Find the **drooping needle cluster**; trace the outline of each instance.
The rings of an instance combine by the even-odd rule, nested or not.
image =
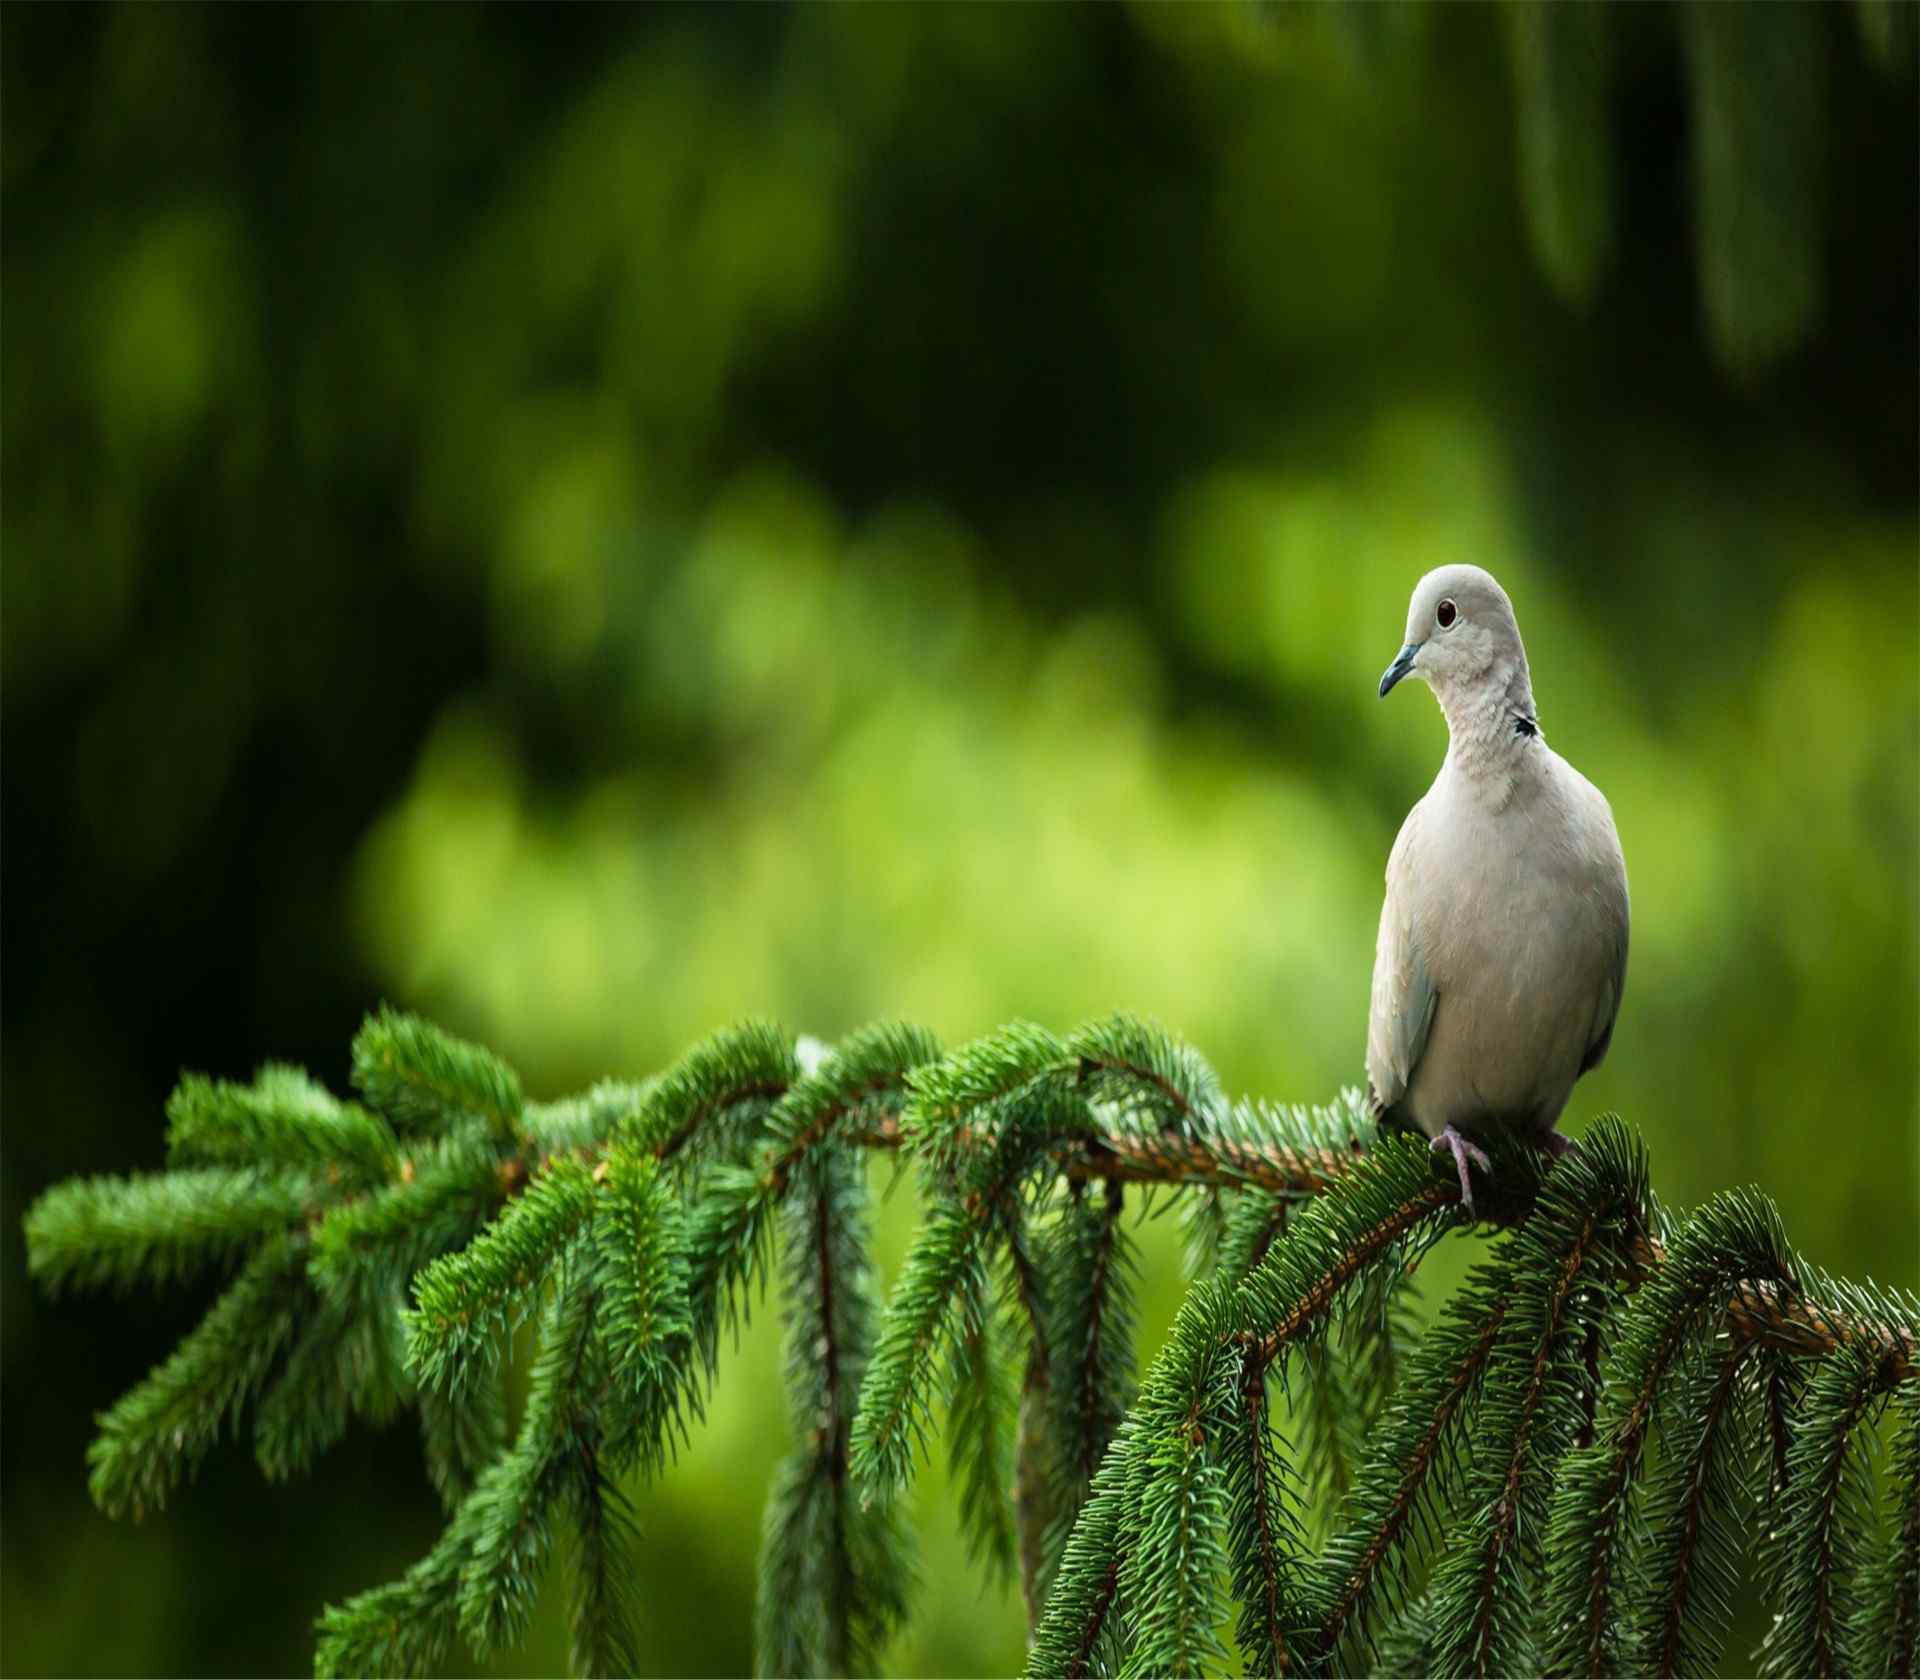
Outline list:
[[[302,1471],[357,1418],[415,1410],[448,1527],[412,1570],[321,1615],[319,1673],[419,1673],[461,1641],[480,1657],[520,1641],[555,1540],[569,1535],[575,1665],[590,1675],[645,1667],[630,1596],[637,1498],[702,1412],[723,1329],[743,1326],[778,1273],[794,1447],[776,1475],[765,1526],[757,1646],[769,1675],[871,1670],[914,1601],[899,1495],[942,1431],[979,1565],[1018,1580],[1030,1612],[1032,1674],[1189,1674],[1223,1666],[1224,1593],[1248,1672],[1694,1673],[1717,1664],[1740,1572],[1755,1568],[1776,1618],[1759,1658],[1768,1673],[1913,1673],[1920,1611],[1920,1302],[1821,1276],[1795,1258],[1764,1195],[1729,1191],[1675,1222],[1653,1200],[1638,1140],[1610,1119],[1550,1166],[1519,1145],[1496,1161],[1495,1245],[1419,1334],[1410,1281],[1424,1252],[1465,1222],[1457,1179],[1414,1140],[1380,1134],[1355,1093],[1319,1110],[1227,1102],[1202,1058],[1155,1027],[1119,1016],[1063,1036],[1017,1024],[947,1054],[920,1028],[876,1025],[805,1065],[793,1039],[758,1023],[716,1035],[659,1078],[533,1103],[498,1057],[385,1010],[355,1040],[353,1102],[277,1066],[244,1085],[187,1077],[170,1102],[166,1172],[57,1186],[27,1216],[31,1270],[45,1286],[168,1283],[223,1269],[225,1292],[172,1356],[106,1414],[90,1456],[93,1497],[113,1516],[157,1509],[243,1414],[270,1478]],[[1135,1365],[1129,1190],[1182,1205],[1194,1279],[1169,1335],[1143,1374]],[[869,1255],[868,1149],[912,1161],[925,1220],[882,1309]],[[503,1377],[519,1347],[527,1398],[510,1424]],[[1894,1452],[1879,1465],[1877,1418],[1895,1407]]]

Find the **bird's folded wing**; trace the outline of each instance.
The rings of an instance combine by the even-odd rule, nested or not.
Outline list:
[[[1382,912],[1372,984],[1366,1065],[1376,1108],[1385,1113],[1401,1102],[1426,1046],[1437,997],[1427,969],[1417,949],[1412,930],[1397,903],[1391,882]]]
[[[1624,891],[1622,887],[1617,929],[1611,963],[1602,983],[1595,1013],[1593,1031],[1579,1070],[1582,1075],[1599,1065],[1607,1053],[1623,996],[1629,944],[1629,926]]]

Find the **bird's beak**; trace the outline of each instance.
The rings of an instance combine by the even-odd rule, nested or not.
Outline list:
[[[1409,642],[1403,646],[1382,677],[1378,692],[1382,699],[1412,669],[1416,655],[1424,644]]]

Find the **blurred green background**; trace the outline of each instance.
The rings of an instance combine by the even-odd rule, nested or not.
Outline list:
[[[1920,1245],[1920,663],[1915,12],[1905,5],[1588,8],[1193,6],[4,8],[3,119],[4,958],[0,1669],[84,1673],[303,1672],[319,1605],[394,1575],[431,1543],[438,1515],[407,1428],[351,1437],[310,1484],[270,1489],[238,1447],[144,1526],[109,1525],[86,1501],[88,1420],[168,1350],[205,1299],[46,1301],[26,1287],[19,1216],[61,1176],[158,1167],[163,1100],[182,1067],[240,1077],[269,1056],[302,1060],[339,1087],[357,1019],[382,996],[498,1047],[541,1095],[660,1066],[713,1026],[757,1012],[826,1038],[883,1014],[921,1019],[952,1042],[1019,1015],[1060,1027],[1119,1007],[1155,1016],[1209,1054],[1231,1090],[1312,1101],[1357,1078],[1384,856],[1443,752],[1443,723],[1420,689],[1373,699],[1419,574],[1456,559],[1488,565],[1516,599],[1548,737],[1610,795],[1633,879],[1634,963],[1612,1058],[1576,1092],[1569,1128],[1610,1107],[1643,1128],[1669,1202],[1757,1180],[1816,1262],[1913,1288]],[[694,1449],[642,1499],[647,1661],[660,1674],[746,1671],[760,1499],[785,1436],[770,1308],[731,1363]],[[1007,1672],[1022,1649],[1017,1604],[965,1568],[939,1473],[922,1478],[924,1590],[893,1672]],[[1166,1223],[1148,1230],[1147,1348],[1178,1298]],[[503,1671],[559,1667],[559,1613]],[[915,1212],[904,1187],[887,1204],[884,1259],[896,1262]]]

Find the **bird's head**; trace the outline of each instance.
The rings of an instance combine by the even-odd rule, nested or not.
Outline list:
[[[1416,586],[1411,599],[1403,646],[1380,680],[1379,693],[1382,698],[1405,676],[1416,675],[1427,681],[1445,706],[1449,696],[1488,686],[1505,690],[1516,674],[1526,673],[1526,659],[1511,602],[1499,583],[1486,571],[1468,564],[1454,564],[1427,573]]]

